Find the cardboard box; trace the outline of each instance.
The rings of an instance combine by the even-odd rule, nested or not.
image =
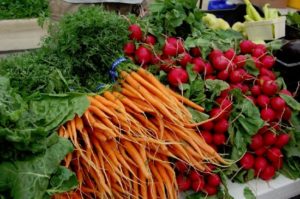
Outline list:
[[[286,8],[287,6],[287,4],[288,0],[251,0],[251,3],[255,5],[263,7],[261,6],[263,6],[267,3],[268,3],[272,6],[270,7],[279,8]]]

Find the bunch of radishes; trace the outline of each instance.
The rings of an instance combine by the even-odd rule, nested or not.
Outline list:
[[[206,173],[200,173],[195,170],[191,168],[188,168],[186,164],[178,160],[175,164],[177,173],[176,180],[180,191],[187,191],[191,189],[196,192],[200,192],[205,194],[209,196],[214,195],[218,192],[219,187],[222,182],[220,176],[215,173],[211,173],[215,170],[215,166],[211,165],[209,165],[209,171]]]

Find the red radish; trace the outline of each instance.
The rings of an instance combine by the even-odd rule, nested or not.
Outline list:
[[[267,47],[263,44],[258,44],[257,43],[256,48],[259,48],[263,50],[265,54],[267,51]]]
[[[157,55],[153,55],[151,60],[151,64],[156,65],[160,62],[160,57]]]
[[[261,178],[266,181],[267,181],[273,178],[275,174],[275,170],[273,166],[269,165],[261,172],[260,177]]]
[[[256,67],[257,68],[261,68],[263,65],[259,58],[256,57],[252,57],[252,59]]]
[[[168,73],[169,72],[173,69],[177,67],[174,66],[175,63],[174,60],[173,60],[170,58],[167,58],[163,59],[161,64],[160,65],[160,69]]]
[[[207,122],[201,125],[201,127],[203,130],[210,131],[213,127],[214,125],[212,121],[208,121],[210,122]]]
[[[173,37],[169,37],[166,39],[166,43],[169,43],[175,46],[177,45],[177,38]]]
[[[223,55],[222,51],[218,49],[215,49],[211,51],[209,55],[209,59],[212,63],[213,59],[215,59],[215,57],[222,56]]]
[[[284,110],[284,112],[282,118],[283,120],[288,121],[289,121],[292,115],[292,110],[288,107],[286,106]]]
[[[232,71],[230,74],[229,78],[231,83],[239,83],[243,81],[243,74],[238,70],[234,70],[236,71]]]
[[[206,185],[205,185],[203,190],[208,196],[215,195],[217,192],[217,188],[212,186]]]
[[[261,69],[260,67],[260,76],[269,76],[271,80],[275,80],[276,78],[276,76],[273,71],[270,70],[262,67]]]
[[[188,74],[185,69],[179,68],[173,68],[175,69],[170,69],[172,70],[168,73],[167,77],[169,84],[171,84],[173,86],[177,86],[181,84],[189,82],[188,81]]]
[[[225,112],[223,112],[225,111],[219,108],[213,108],[210,112],[210,116],[213,117],[214,117],[218,116],[217,120],[219,120],[221,118],[225,118],[226,120],[227,116]]]
[[[283,156],[280,149],[275,147],[271,147],[273,148],[268,149],[267,153],[267,157],[270,161],[275,162],[279,160],[279,158],[283,157]]]
[[[211,186],[215,187],[219,186],[221,182],[221,178],[216,174],[212,173],[213,174],[209,174],[207,180],[207,184]]]
[[[229,75],[228,69],[227,71],[226,69],[221,71],[217,74],[217,78],[221,80],[226,81],[228,79]]]
[[[218,146],[214,144],[210,144],[211,148],[213,148],[217,153],[218,150]]]
[[[177,186],[178,184],[178,189],[181,191],[185,191],[189,190],[191,186],[191,182],[190,179],[187,178],[183,175],[178,175],[176,178]]]
[[[272,68],[275,63],[275,58],[273,56],[267,55],[262,58],[261,57],[261,61],[263,66],[264,67],[269,69]]]
[[[252,41],[248,40],[245,40],[241,42],[240,45],[241,53],[245,54],[250,53],[251,53],[251,52],[255,45]]]
[[[187,164],[181,161],[176,161],[175,164],[175,168],[181,173],[182,173],[186,172],[188,168]]]
[[[143,34],[141,29],[139,25],[135,24],[133,24],[129,26],[130,35],[129,36],[131,40],[135,40],[140,41],[142,40]]]
[[[222,98],[224,99],[220,98],[222,99],[218,101],[216,100],[219,104],[221,109],[223,110],[223,109],[227,111],[230,111],[232,108],[232,101],[228,100],[230,99],[224,98],[226,99]]]
[[[265,121],[270,122],[274,121],[276,118],[276,114],[274,110],[270,108],[263,108],[265,109],[261,110],[260,115],[261,113],[261,118]]]
[[[226,119],[222,118],[220,120],[215,123],[214,128],[214,132],[218,134],[221,133],[219,134],[223,134],[227,132],[229,125],[228,121]]]
[[[151,51],[147,48],[143,46],[139,46],[135,53],[137,60],[138,63],[142,64],[146,64],[150,63],[150,62],[152,59],[152,55]]]
[[[254,151],[256,155],[261,156],[266,153],[267,149],[264,147],[262,147]]]
[[[129,42],[125,44],[123,49],[125,54],[126,55],[133,55],[136,49],[135,44],[133,42]]]
[[[150,45],[155,45],[156,43],[156,37],[152,35],[147,35],[145,39],[145,43],[149,44]]]
[[[280,169],[283,167],[283,157],[282,157],[278,159],[279,160],[272,163],[275,165],[275,169],[279,170]]]
[[[179,56],[180,58],[179,62],[182,67],[187,67],[185,66],[189,63],[191,63],[192,59],[191,55],[186,52],[183,53]]]
[[[207,144],[211,144],[213,141],[213,137],[209,131],[203,131],[202,130],[201,135]]]
[[[189,174],[189,178],[193,181],[199,180],[203,180],[203,176],[198,172],[195,170],[191,170]]]
[[[213,75],[207,75],[206,77],[205,75],[205,80],[209,79],[214,80],[217,78]]]
[[[275,97],[271,99],[271,107],[276,111],[283,111],[284,107],[285,109],[286,104],[284,100],[280,97]]]
[[[257,105],[262,108],[264,108],[269,104],[270,100],[270,98],[268,96],[264,95],[259,95],[256,100]]]
[[[259,86],[258,85],[254,85],[251,89],[251,93],[253,97],[254,96],[255,97],[260,95],[261,94],[261,90]]]
[[[238,55],[234,58],[233,63],[235,63],[238,68],[243,68],[245,66],[246,60],[246,56],[244,55]]]
[[[258,157],[255,159],[255,163],[254,166],[255,170],[259,171],[260,172],[265,169],[268,165],[268,164],[267,160],[263,157]]]
[[[258,80],[259,85],[261,85],[262,86],[265,82],[273,80],[271,78],[271,77],[264,75],[265,76],[260,76]]]
[[[178,54],[180,54],[184,52],[185,52],[184,44],[183,43],[182,39],[178,39],[176,45],[177,50]]]
[[[242,84],[242,85],[241,89],[243,93],[247,93],[249,90],[249,86],[245,84]]]
[[[251,144],[249,146],[251,149],[256,150],[262,147],[263,147],[263,137],[259,134],[254,134],[256,135],[252,136],[251,140]]]
[[[229,88],[224,90],[223,90],[220,95],[220,97],[225,98],[229,96],[229,93],[230,89]]]
[[[216,168],[216,166],[210,163],[207,164],[208,168],[208,172],[211,172],[215,170]]]
[[[265,81],[262,86],[262,92],[267,95],[270,96],[272,96],[276,94],[278,89],[278,86],[276,82],[271,80],[267,81]]]
[[[263,49],[261,48],[254,48],[252,51],[252,56],[255,57],[259,58],[263,57],[265,53]]]
[[[292,96],[292,93],[286,89],[284,89],[279,92],[280,93],[285,94],[289,96]]]
[[[267,126],[263,126],[263,127],[259,129],[258,134],[263,134],[269,130],[269,127]]]
[[[167,56],[176,56],[177,54],[177,50],[176,45],[175,47],[172,43],[166,42],[164,46],[163,47],[163,54]]]
[[[193,71],[197,72],[198,73],[202,73],[205,67],[205,62],[200,58],[195,58],[192,60],[193,66]]]
[[[214,56],[214,58],[212,60],[213,67],[217,70],[224,70],[228,67],[229,63],[229,61],[225,56],[221,55],[217,56]]]
[[[248,100],[249,100],[254,104],[256,104],[256,99],[252,96],[246,96]]]
[[[271,131],[266,131],[268,132],[264,133],[263,137],[264,143],[265,146],[269,146],[274,144],[277,140],[276,134]]]
[[[289,134],[284,133],[279,135],[278,135],[277,139],[275,143],[275,146],[279,148],[281,148],[285,146],[287,144],[288,144],[290,138]]]
[[[254,156],[251,154],[247,152],[242,158],[240,161],[241,166],[245,169],[247,170],[253,168],[255,161]]]
[[[214,71],[214,70],[210,63],[208,61],[205,65],[204,72],[205,77],[207,75],[211,75]]]
[[[200,57],[201,56],[201,52],[199,48],[197,47],[193,47],[195,48],[191,48],[190,52],[193,57]]]
[[[235,52],[233,48],[228,49],[225,53],[224,51],[224,55],[227,59],[232,60],[234,58],[235,54]]]
[[[218,147],[218,145],[222,145],[225,144],[226,140],[226,136],[223,134],[214,134],[213,137],[213,143],[217,145]]]
[[[195,192],[199,192],[202,191],[205,185],[204,179],[202,178],[203,179],[199,179],[192,182],[192,188]]]

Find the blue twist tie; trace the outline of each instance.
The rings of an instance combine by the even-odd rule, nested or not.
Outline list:
[[[109,73],[113,81],[115,81],[118,76],[118,74],[116,70],[117,66],[128,59],[124,58],[126,57],[120,57],[122,58],[118,58],[115,62],[113,62],[110,72],[109,70]]]
[[[98,91],[106,86],[106,85],[101,83],[96,87],[96,91]]]

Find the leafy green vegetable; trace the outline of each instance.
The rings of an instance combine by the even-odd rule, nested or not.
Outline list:
[[[248,199],[256,199],[255,195],[253,193],[249,187],[245,187],[243,193],[245,198]]]
[[[241,90],[234,89],[232,92],[234,97],[236,101],[233,105],[233,109],[231,113],[229,121],[230,121],[230,125],[228,130],[229,134],[230,141],[232,145],[232,151],[231,158],[234,160],[238,160],[247,150],[247,144],[249,144],[251,140],[251,136],[257,133],[260,128],[264,125],[264,121],[260,117],[260,113],[257,107],[249,100],[244,97],[240,91]]]
[[[13,162],[4,162],[0,164],[0,193],[9,192],[10,197],[17,199],[29,199],[46,198],[50,198],[50,195],[46,195],[46,191],[49,190],[51,194],[56,193],[74,188],[76,184],[76,178],[70,172],[66,172],[66,170],[59,167],[61,160],[65,157],[67,153],[71,152],[73,148],[70,142],[64,138],[60,138],[56,134],[56,142],[51,146],[44,153],[34,157],[27,158],[26,160]]]
[[[230,87],[228,83],[224,81],[220,80],[213,80],[209,79],[205,81],[205,83],[206,87],[211,94],[212,98],[214,98],[220,95],[222,91],[223,91],[229,88]]]
[[[300,28],[300,14],[296,12],[289,12],[287,16],[287,24],[293,26],[298,27],[296,28]]]
[[[292,97],[288,95],[280,93],[280,97],[285,100],[285,101],[292,109],[296,111],[300,111],[300,103]]]
[[[32,18],[37,17],[44,14],[49,15],[48,0],[1,0],[0,7],[0,20],[3,19],[13,19],[28,18]]]

